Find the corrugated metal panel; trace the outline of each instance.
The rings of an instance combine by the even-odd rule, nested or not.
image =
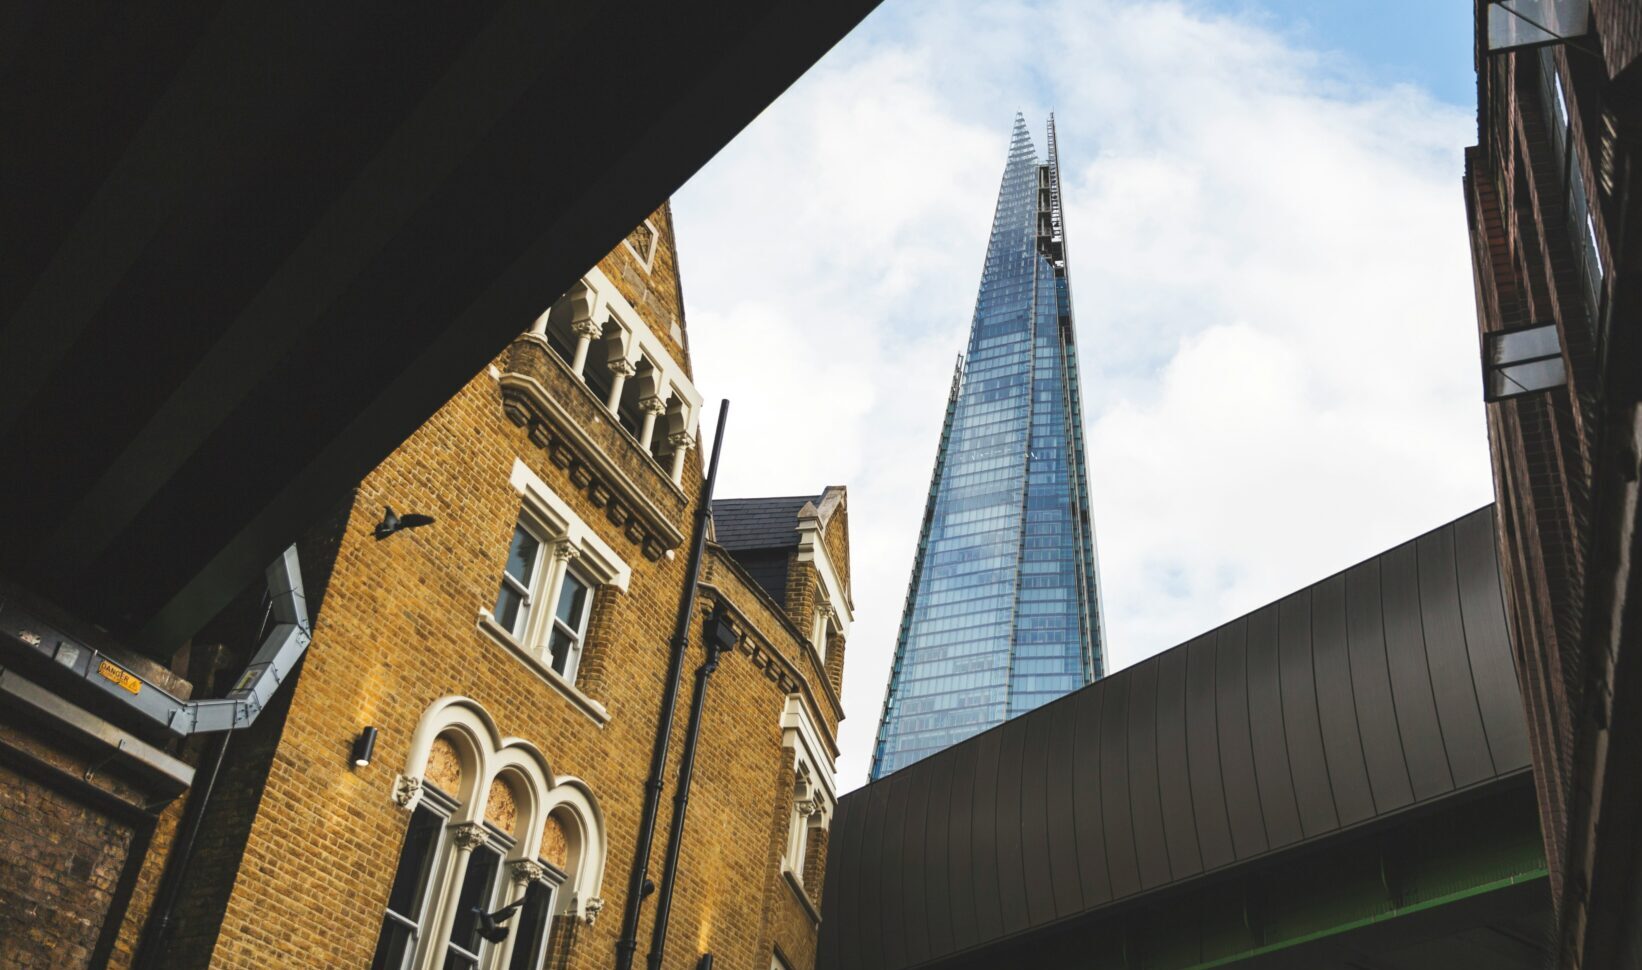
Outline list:
[[[1148,892],[1164,892],[1200,873],[1226,870],[1294,843],[1311,843],[1418,802],[1526,769],[1528,754],[1502,605],[1488,508],[892,775],[841,800],[826,892],[820,970],[886,970],[925,964]]]

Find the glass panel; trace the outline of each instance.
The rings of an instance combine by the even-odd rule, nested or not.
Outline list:
[[[1555,42],[1583,35],[1588,30],[1589,0],[1501,0],[1488,5],[1488,47],[1490,51]]]
[[[413,953],[415,936],[413,930],[389,917],[385,917],[374,958],[371,965],[372,970],[403,970]]]
[[[550,643],[550,663],[553,669],[562,675],[566,674],[567,664],[571,650],[577,641],[565,632],[562,626],[555,624]]]
[[[539,552],[540,542],[522,527],[516,525],[506,569],[508,573],[528,588]]]
[[[567,570],[557,601],[556,616],[578,634],[581,630],[585,611],[588,587]]]
[[[1590,303],[1592,319],[1596,316],[1596,310],[1600,303],[1601,289],[1604,271],[1597,243],[1594,223],[1585,189],[1579,152],[1575,146],[1570,153],[1571,157],[1568,174],[1568,183],[1570,230],[1580,241],[1580,250]]]
[[[388,910],[402,919],[386,917],[372,965],[373,970],[394,970],[403,966],[413,948],[415,933],[413,926],[419,922],[435,848],[444,822],[443,818],[420,805],[414,812],[409,825],[388,901]]]
[[[451,945],[462,949],[468,954],[477,954],[484,942],[478,933],[478,917],[481,910],[488,912],[494,897],[494,889],[500,869],[500,855],[492,849],[482,846],[471,852],[457,902]],[[473,963],[461,954],[450,953],[445,964],[449,968],[467,967]]]
[[[1054,195],[1039,193],[1040,179],[1056,183],[1058,167],[1042,167],[1023,122],[1018,121],[1000,191],[968,344],[940,441],[924,533],[920,537],[909,601],[902,619],[885,717],[874,754],[872,778],[879,778],[1088,682],[1098,669],[1100,649],[1097,588],[1086,479],[1069,284],[1056,264],[1037,250],[1037,231],[1043,216],[1055,225],[1059,214],[1043,207]],[[1025,660],[1050,661],[1067,676],[1029,675]]]
[[[497,602],[493,614],[496,620],[510,631],[517,633],[520,608],[523,602],[523,597],[504,582],[499,592]]]
[[[1488,398],[1493,399],[1504,398],[1563,385],[1566,381],[1565,365],[1561,356],[1550,359],[1504,367],[1489,372]]]
[[[1555,325],[1545,325],[1539,327],[1513,332],[1487,335],[1490,362],[1497,364],[1509,364],[1535,358],[1549,357],[1561,354],[1558,336]]]
[[[517,918],[517,938],[508,970],[539,970],[544,961],[549,938],[553,889],[543,882],[533,882],[527,888],[525,904]]]

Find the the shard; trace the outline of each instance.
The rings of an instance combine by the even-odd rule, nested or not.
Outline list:
[[[1103,632],[1093,524],[1089,505],[1077,358],[1053,116],[1048,120],[1046,160],[1039,159],[1023,117],[1017,115],[965,354],[960,358],[949,398],[870,772],[874,780],[1087,684],[1103,674]]]

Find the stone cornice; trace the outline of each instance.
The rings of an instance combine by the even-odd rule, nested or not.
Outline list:
[[[518,338],[508,351],[506,369],[498,379],[505,412],[512,423],[527,428],[531,441],[544,449],[551,464],[565,472],[575,490],[584,492],[650,561],[659,560],[666,551],[682,546],[685,536],[675,521],[685,517],[686,496],[613,419],[539,337],[527,335]],[[551,376],[563,377],[562,383],[573,387],[590,420],[580,420],[571,412],[574,405],[549,392],[543,381]],[[635,466],[630,473],[612,453],[625,448],[632,452],[625,464]],[[605,442],[598,441],[585,425],[596,423],[601,423]]]
[[[783,606],[736,560],[736,555],[709,538],[708,547],[714,554],[714,559],[731,570],[757,600],[761,602],[798,644],[798,649],[809,660],[814,672],[814,682],[819,684],[837,721],[844,721],[844,702],[832,688],[832,679],[826,670],[826,660],[803,630],[799,630],[787,614],[787,607]],[[710,583],[700,583],[707,588],[716,588]]]
[[[816,676],[806,676],[780,651],[775,649],[761,630],[730,598],[726,590],[707,581],[698,585],[713,604],[722,603],[745,634],[738,646],[739,651],[750,658],[785,693],[800,692],[821,725],[827,722],[820,717],[823,697],[834,724],[841,723],[845,716],[839,696],[833,688],[816,651],[792,625],[771,598],[736,564],[722,548],[711,544],[721,563],[729,560],[738,577],[764,604],[810,659],[811,666],[818,672]],[[821,734],[835,762],[839,753],[834,727],[831,732]]]

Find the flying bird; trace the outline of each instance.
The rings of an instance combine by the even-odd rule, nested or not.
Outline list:
[[[433,517],[421,514],[409,513],[403,516],[397,515],[391,507],[384,506],[384,518],[375,528],[373,533],[376,540],[380,541],[399,531],[424,526],[430,524],[434,521]]]
[[[499,943],[506,939],[510,928],[504,925],[525,902],[524,897],[492,913],[484,913],[481,907],[475,906],[472,911],[478,916],[477,931],[481,937],[491,943]]]

